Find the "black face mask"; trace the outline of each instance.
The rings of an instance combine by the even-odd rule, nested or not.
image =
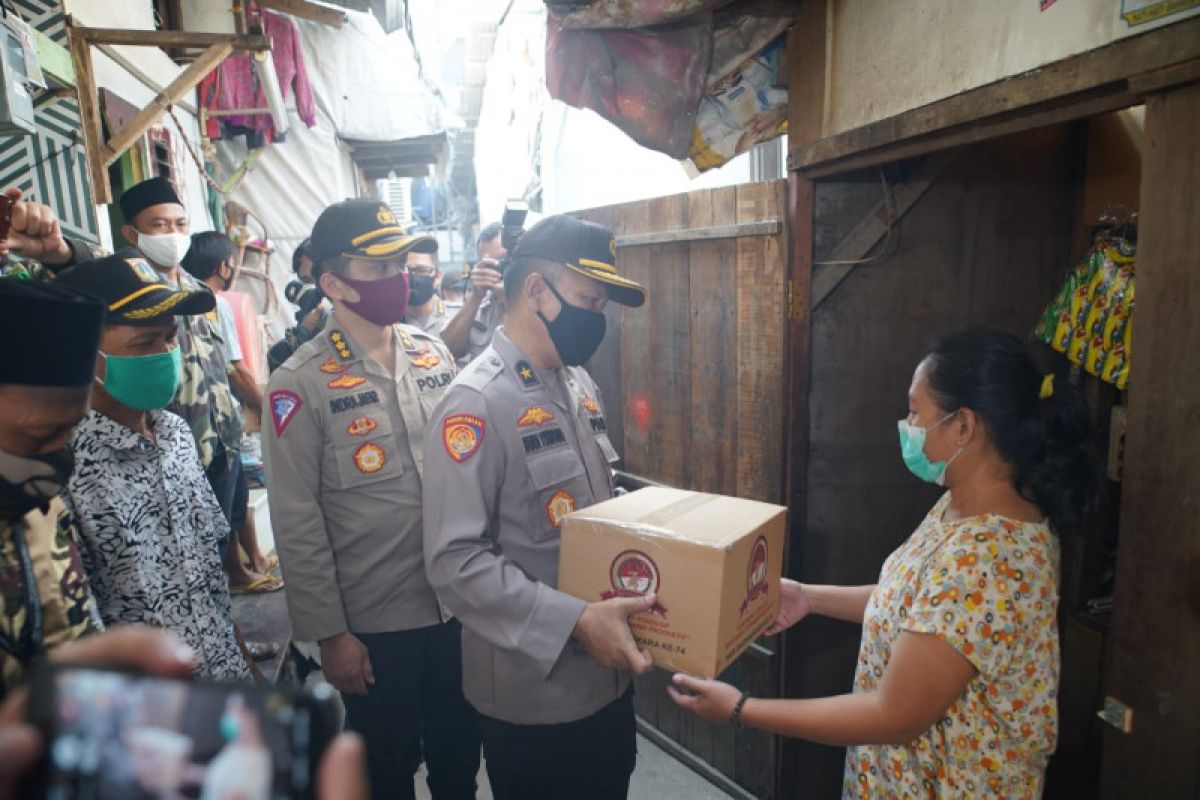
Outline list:
[[[0,450],[0,519],[7,521],[18,519],[31,510],[48,502],[65,488],[74,466],[73,451],[67,446],[51,452],[32,456],[19,456]]]
[[[432,298],[436,290],[435,283],[435,276],[429,276],[411,275],[409,280],[410,286],[409,304],[411,309],[411,307],[424,305]]]
[[[592,357],[602,342],[606,331],[606,317],[601,313],[588,310],[568,303],[553,285],[546,279],[546,284],[561,304],[561,309],[555,320],[548,320],[539,310],[538,315],[546,326],[552,341],[561,360],[567,366],[580,366]]]

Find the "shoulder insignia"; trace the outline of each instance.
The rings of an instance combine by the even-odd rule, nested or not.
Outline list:
[[[410,359],[411,363],[416,366],[425,369],[431,369],[441,363],[441,358],[428,347],[425,347]]]
[[[471,458],[479,449],[482,443],[486,426],[484,420],[476,416],[468,414],[455,414],[445,418],[443,425],[443,440],[446,451],[455,462],[462,463]]]
[[[348,434],[355,436],[364,436],[375,430],[379,424],[374,418],[366,416],[358,416],[349,425],[346,430]]]
[[[539,385],[540,382],[530,362],[526,360],[519,360],[514,367],[521,384],[526,388],[530,388]]]
[[[334,349],[337,356],[342,362],[347,362],[353,360],[354,356],[342,332],[336,329],[331,331],[328,335],[329,340]]]
[[[347,370],[349,366],[339,363],[332,355],[325,361],[318,366],[319,370],[324,373],[329,374],[339,374]]]
[[[576,503],[575,497],[565,490],[559,490],[548,501],[546,509],[548,518],[553,527],[560,528],[564,517],[575,511]]]
[[[371,443],[366,443],[357,448],[354,454],[354,464],[359,471],[368,474],[378,472],[383,468],[386,458],[383,449],[378,445]]]
[[[475,391],[482,393],[491,382],[504,373],[504,366],[500,359],[495,357],[479,357],[470,361],[458,375],[458,383]]]
[[[590,414],[599,414],[600,410],[597,402],[589,396],[584,395],[581,402],[584,409]]]
[[[277,437],[281,436],[303,403],[299,395],[291,391],[285,390],[276,390],[269,393],[269,405],[271,412],[275,431]]]
[[[553,414],[541,406],[531,406],[520,416],[517,422],[518,427],[524,427],[539,426],[548,422],[552,422],[555,418]]]
[[[409,333],[402,328],[398,327],[397,326],[396,331],[401,342],[403,350],[407,353],[411,355],[418,353],[416,344]]]
[[[338,389],[351,389],[361,385],[366,382],[366,377],[343,374],[327,382],[327,388]]]

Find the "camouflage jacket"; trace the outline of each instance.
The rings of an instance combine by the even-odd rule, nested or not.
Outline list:
[[[78,551],[79,531],[77,520],[57,497],[49,505],[46,512],[35,508],[18,521],[0,521],[0,697],[23,681],[27,668],[35,658],[63,643],[99,629],[90,589]],[[28,571],[34,578],[32,587],[25,579]]]
[[[183,364],[183,374],[179,389],[169,409],[183,418],[191,428],[203,466],[207,470],[222,444],[229,459],[236,457],[239,451],[243,422],[240,408],[233,395],[229,380],[229,368],[215,310],[211,315],[178,317],[179,339]],[[207,287],[182,270],[177,270],[180,289],[208,291]]]

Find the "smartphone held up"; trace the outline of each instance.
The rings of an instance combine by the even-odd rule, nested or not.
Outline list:
[[[304,693],[282,688],[151,677],[130,672],[54,664],[35,673],[29,711],[31,720],[42,732],[48,747],[26,796],[58,800],[128,798],[227,800],[278,800],[313,797],[314,777],[321,754],[338,729],[331,688],[323,685]]]

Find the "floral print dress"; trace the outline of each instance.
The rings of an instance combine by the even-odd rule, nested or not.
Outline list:
[[[950,706],[943,718],[906,746],[871,745],[848,748],[843,793],[847,798],[1040,798],[1046,764],[1056,744],[1059,653],[1057,622],[1059,542],[1046,523],[1027,523],[988,514],[947,523],[941,521],[950,498],[948,493],[940,499],[910,538],[887,559],[866,609],[854,692],[877,690],[902,630],[935,635],[959,651],[977,670],[963,694]]]

